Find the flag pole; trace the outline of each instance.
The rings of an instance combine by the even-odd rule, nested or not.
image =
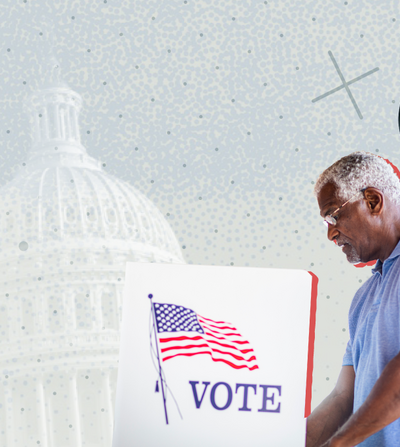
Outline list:
[[[159,368],[159,374],[161,385],[165,413],[166,423],[168,426],[168,418],[166,404],[166,400],[164,392],[164,387],[163,382],[162,373],[159,355],[158,346],[156,325],[155,314],[154,308],[152,300],[153,296],[154,295],[150,294],[148,296],[151,302],[151,310],[153,318],[153,325],[155,337],[157,356]]]

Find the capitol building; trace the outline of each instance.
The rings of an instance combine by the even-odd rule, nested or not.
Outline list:
[[[156,206],[132,186],[104,172],[99,161],[89,156],[80,141],[78,117],[82,102],[81,97],[58,79],[34,93],[27,104],[32,123],[33,143],[28,158],[12,181],[1,189],[0,234],[0,384],[0,447],[111,447],[120,334],[121,306],[126,261],[184,263],[178,242],[170,227]]]

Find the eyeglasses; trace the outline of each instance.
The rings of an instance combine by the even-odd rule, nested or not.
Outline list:
[[[335,226],[337,223],[337,218],[333,217],[333,215],[337,213],[348,203],[355,197],[360,193],[358,192],[364,192],[366,188],[360,190],[348,200],[344,203],[332,213],[329,215],[325,216],[324,223],[329,229],[329,225]]]

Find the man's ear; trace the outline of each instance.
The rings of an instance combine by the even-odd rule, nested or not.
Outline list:
[[[372,187],[369,187],[365,189],[364,194],[364,198],[366,199],[367,205],[371,213],[372,214],[376,215],[380,215],[382,213],[384,206],[384,196],[381,191],[377,189]]]

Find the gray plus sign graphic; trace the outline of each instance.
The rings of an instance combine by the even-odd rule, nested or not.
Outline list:
[[[328,52],[328,53],[337,72],[342,82],[342,85],[323,94],[312,100],[313,103],[317,102],[317,101],[326,97],[344,88],[349,96],[350,99],[360,119],[364,119],[359,108],[348,86],[375,72],[379,70],[379,66],[347,82],[344,77],[331,51]]]

